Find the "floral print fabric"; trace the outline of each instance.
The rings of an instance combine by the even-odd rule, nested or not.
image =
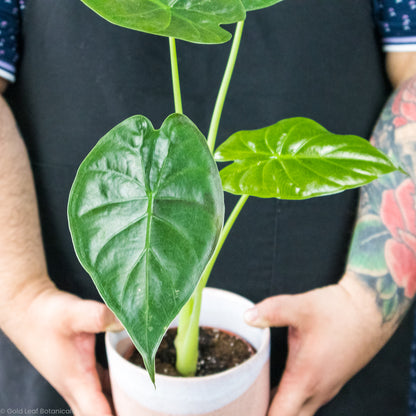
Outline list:
[[[24,8],[25,0],[0,0],[0,76],[10,81],[14,81],[15,79],[16,64],[18,59],[18,40],[20,24],[20,11]]]
[[[384,51],[412,51],[416,50],[416,0],[373,0],[374,12],[375,19],[382,38]]]

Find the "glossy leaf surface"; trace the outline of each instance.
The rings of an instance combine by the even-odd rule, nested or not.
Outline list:
[[[114,128],[101,139],[80,166],[70,194],[68,210],[69,222],[75,250],[82,265],[90,275],[106,303],[124,325],[143,358],[150,375],[154,380],[154,356],[167,327],[179,312],[193,292],[216,244],[222,226],[224,212],[223,193],[217,168],[207,146],[205,138],[188,118],[175,113],[166,119],[160,130],[154,130],[149,120],[142,116],[131,117]]]
[[[269,7],[282,1],[283,0],[242,0],[242,2],[246,10],[246,11],[250,11]]]
[[[397,170],[396,166],[382,153],[365,140],[357,136],[332,134],[323,127],[312,120],[304,118],[293,118],[283,120],[271,126],[257,130],[236,132],[218,148],[214,156],[217,161],[234,161],[220,172],[224,190],[237,195],[245,194],[266,198],[274,197],[284,199],[302,199],[331,194],[366,184],[384,174]]]
[[[223,24],[234,23],[245,19],[245,9],[240,0],[194,0],[190,1],[154,0],[82,0],[85,4],[105,19],[117,25],[128,28],[152,34],[172,37],[196,43],[222,43],[227,41],[232,37],[229,32],[219,26]]]

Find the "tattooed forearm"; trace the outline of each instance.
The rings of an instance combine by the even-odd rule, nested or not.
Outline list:
[[[372,139],[373,144],[401,164],[410,176],[398,172],[390,174],[362,188],[358,216],[348,259],[348,270],[353,272],[368,287],[375,292],[377,305],[382,315],[384,322],[399,319],[409,307],[416,292],[416,192],[415,184],[416,164],[416,76],[403,84],[386,105],[376,126]]]

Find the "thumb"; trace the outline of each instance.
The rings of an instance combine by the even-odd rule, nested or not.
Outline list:
[[[281,295],[268,298],[246,311],[244,315],[244,320],[250,325],[263,328],[268,327],[295,326],[296,327],[299,320],[298,317],[302,306],[299,300],[299,295]]]
[[[80,332],[98,333],[108,331],[120,331],[124,329],[122,325],[111,310],[104,304],[100,302],[89,300],[81,300],[73,310],[73,330]]]

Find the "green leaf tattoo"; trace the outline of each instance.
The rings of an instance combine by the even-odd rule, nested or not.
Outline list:
[[[388,272],[384,254],[384,247],[387,240],[390,236],[389,232],[378,216],[374,215],[368,215],[361,218],[355,228],[354,237],[351,245],[350,258],[350,266],[359,273],[374,277],[383,276]]]
[[[387,104],[376,126],[373,137],[374,144],[394,159],[406,167],[410,177],[400,172],[392,173],[379,180],[365,186],[361,191],[359,214],[352,241],[348,261],[348,269],[352,272],[375,293],[376,301],[384,322],[392,320],[399,321],[408,308],[416,293],[416,190],[414,177],[416,165],[416,79],[413,78],[404,83]]]

